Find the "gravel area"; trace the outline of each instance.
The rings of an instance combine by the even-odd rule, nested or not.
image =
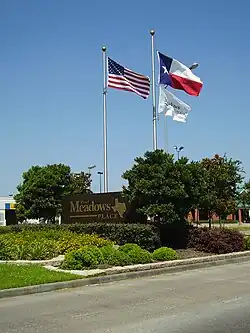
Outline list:
[[[180,258],[180,259],[184,259],[193,258],[209,256],[213,255],[215,254],[199,251],[198,251],[194,249],[188,248],[190,249],[180,249],[176,250]]]

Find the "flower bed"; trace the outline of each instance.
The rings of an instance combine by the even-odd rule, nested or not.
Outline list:
[[[76,250],[87,245],[93,245],[99,247],[108,245],[112,246],[114,243],[111,241],[103,239],[93,234],[91,235],[74,233],[66,230],[50,230],[46,231],[24,231],[17,233],[0,234],[0,260],[41,260],[54,258],[61,254],[65,254],[73,250]]]

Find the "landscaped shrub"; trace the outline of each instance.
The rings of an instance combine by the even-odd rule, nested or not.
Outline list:
[[[103,239],[96,235],[77,234],[66,230],[49,230],[44,231],[29,231],[25,230],[21,232],[16,233],[0,234],[0,243],[1,247],[0,252],[0,259],[5,260],[33,260],[50,259],[57,256],[60,254],[64,254],[70,251],[78,249],[86,245],[93,245],[99,247],[107,245],[113,245],[113,242],[108,240]]]
[[[127,244],[129,245],[126,250],[126,246],[121,248],[125,249],[125,251],[119,248],[118,249],[111,246],[105,246],[100,248],[93,246],[85,246],[77,250],[72,251],[66,254],[64,261],[61,266],[62,269],[80,270],[88,268],[92,268],[103,267],[102,264],[105,264],[111,266],[122,266],[134,264],[143,264],[152,262],[152,258],[151,253],[141,248],[135,244]]]
[[[108,239],[115,242],[120,245],[128,243],[135,243],[147,250],[152,251],[157,248],[161,246],[160,237],[159,232],[157,227],[148,224],[124,223],[116,224],[93,222],[94,223],[80,224],[58,225],[46,225],[42,224],[34,225],[17,225],[4,227],[0,227],[0,233],[6,233],[13,232],[17,233],[23,230],[28,231],[44,231],[48,232],[48,230],[52,231],[65,230],[71,231],[75,233],[82,234],[96,234],[103,238]]]
[[[155,250],[152,255],[153,260],[158,261],[163,261],[174,260],[178,258],[176,251],[171,248],[166,247],[162,247],[160,248]]]
[[[10,254],[4,241],[0,238],[0,260],[9,260],[10,258]]]
[[[135,250],[131,250],[128,254],[131,260],[132,264],[144,264],[152,262],[152,257],[151,253],[146,250],[142,249],[133,249]]]
[[[119,251],[121,251],[128,254],[130,251],[135,250],[139,250],[142,248],[139,245],[131,243],[126,243],[128,244],[125,244],[119,247]]]
[[[113,247],[110,246],[106,246],[101,248],[100,249],[103,255],[104,261],[104,263],[113,266],[123,266],[130,265],[132,262],[128,254],[124,252],[118,250]]]
[[[92,246],[85,246],[81,248],[70,252],[65,255],[65,258],[61,266],[63,269],[80,270],[86,268],[95,268],[100,264],[104,263],[104,259],[101,251],[98,247]]]
[[[29,236],[25,238],[25,236],[22,232],[17,234],[6,234],[0,235],[0,260],[35,260],[50,259],[57,256],[59,254],[58,250],[58,246],[56,241],[44,238],[38,239],[33,239]]]
[[[197,228],[190,229],[189,238],[189,242],[188,246],[195,249],[200,251],[209,252],[217,254],[236,252],[244,250],[244,239],[243,235],[239,232],[235,230],[214,228],[209,230],[208,228]]]
[[[119,251],[124,253],[128,255],[130,257],[132,265],[133,264],[143,264],[152,262],[152,256],[150,252],[141,248],[136,244],[133,244],[129,243],[124,245],[119,248]]]
[[[245,236],[244,239],[244,250],[250,250],[250,236]]]
[[[99,247],[101,247],[109,245],[113,246],[113,242],[99,237],[99,236],[92,234],[93,235],[83,234],[78,234],[71,232],[67,232],[63,233],[61,238],[58,241],[58,245],[60,254],[64,254],[70,251],[78,249],[83,246],[88,245],[93,245]]]

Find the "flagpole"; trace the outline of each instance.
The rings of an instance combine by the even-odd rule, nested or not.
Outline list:
[[[156,105],[156,95],[155,76],[155,58],[154,39],[155,31],[153,30],[150,31],[151,37],[151,51],[152,69],[152,98],[153,116],[153,150],[156,150],[157,148],[157,124]]]
[[[167,129],[167,117],[168,116],[164,115],[164,145],[165,151],[167,154],[168,150],[168,144]]]
[[[107,159],[107,64],[106,47],[104,46],[102,47],[103,65],[103,114],[103,150],[104,156],[104,193],[108,192],[108,178]]]

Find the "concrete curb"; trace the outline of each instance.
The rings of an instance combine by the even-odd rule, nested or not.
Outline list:
[[[50,259],[44,260],[0,260],[0,264],[10,264],[23,265],[38,264],[43,266],[50,265],[56,267],[60,265],[64,259],[65,256],[63,255],[59,255],[58,257]]]
[[[182,260],[178,260],[179,264],[176,262],[168,262],[152,264],[150,269],[141,268],[141,270],[137,267],[132,272],[132,266],[131,270],[123,273],[97,276],[70,281],[45,284],[25,287],[0,290],[0,298],[12,297],[54,291],[62,289],[80,287],[89,285],[100,284],[124,280],[127,279],[132,279],[141,277],[154,276],[162,274],[192,270],[214,266],[235,263],[245,262],[250,260],[250,251],[243,252],[233,253],[206,257]],[[152,265],[159,265],[153,267]]]

